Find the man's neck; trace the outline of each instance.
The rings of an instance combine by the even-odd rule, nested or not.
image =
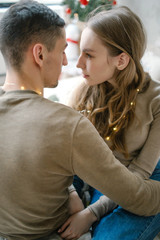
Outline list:
[[[31,90],[36,92],[40,95],[43,95],[43,87],[39,85],[41,84],[36,84],[36,82],[32,81],[34,80],[27,77],[23,75],[25,74],[20,74],[14,71],[11,71],[7,72],[5,81],[3,87],[2,87],[4,91],[9,91],[22,90]]]
[[[43,96],[43,90],[42,90],[38,88],[28,87],[24,85],[17,85],[16,83],[12,82],[6,82],[5,80],[4,86],[3,84],[2,88],[5,92],[18,90],[22,90],[22,91],[26,90],[30,90],[34,91],[38,94]]]

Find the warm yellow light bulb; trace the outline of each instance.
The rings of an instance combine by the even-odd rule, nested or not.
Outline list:
[[[38,88],[36,91],[37,94],[42,95],[42,93]]]
[[[109,141],[110,137],[108,137],[110,136],[106,137],[106,140]]]
[[[79,18],[78,17],[78,13],[75,13],[74,16],[75,19]]]
[[[21,90],[24,90],[25,89],[24,86],[21,86]]]

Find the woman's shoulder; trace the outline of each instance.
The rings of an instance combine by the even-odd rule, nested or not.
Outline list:
[[[145,108],[148,113],[149,109],[151,110],[152,114],[157,114],[155,113],[160,112],[160,81],[155,80],[150,78],[146,90],[138,94],[137,99],[137,107],[140,106],[141,108],[141,110]]]
[[[145,83],[144,82],[145,87],[144,85],[144,90],[140,92],[139,96],[142,96],[143,98],[145,97],[149,99],[156,98],[154,97],[159,97],[160,99],[160,81],[155,80],[149,77],[149,79],[147,76]]]
[[[150,81],[150,85],[151,89],[153,89],[159,91],[160,91],[160,81],[156,80],[155,80],[151,78]]]

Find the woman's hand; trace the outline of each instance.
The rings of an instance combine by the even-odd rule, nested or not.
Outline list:
[[[65,239],[77,239],[82,235],[87,232],[88,232],[91,226],[97,219],[97,217],[87,208],[80,212],[76,213],[70,217],[68,219],[62,226],[58,231],[59,234],[60,232],[60,236]]]

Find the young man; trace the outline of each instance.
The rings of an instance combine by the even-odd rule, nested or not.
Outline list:
[[[13,5],[5,14],[0,24],[0,46],[7,68],[5,84],[0,91],[0,181],[0,238],[14,239],[58,239],[59,237],[56,233],[59,228],[74,211],[71,203],[71,209],[69,213],[69,190],[73,179],[73,175],[77,175],[86,182],[105,194],[128,211],[141,215],[152,215],[160,212],[160,183],[150,180],[145,181],[127,170],[113,155],[90,122],[80,114],[68,107],[43,98],[43,87],[55,87],[58,83],[58,79],[62,66],[67,64],[65,52],[66,45],[64,22],[57,14],[42,4],[29,0],[25,0]],[[85,214],[93,214],[89,210]],[[67,239],[75,238],[71,235]],[[79,209],[83,208],[80,202]]]

